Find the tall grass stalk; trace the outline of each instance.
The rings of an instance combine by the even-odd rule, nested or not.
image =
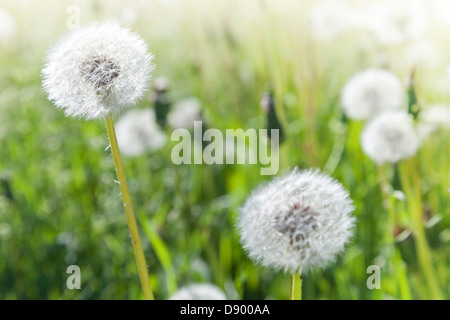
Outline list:
[[[409,160],[405,161],[399,165],[400,178],[407,200],[408,206],[408,210],[412,220],[412,225],[414,238],[416,245],[416,250],[420,268],[429,290],[431,299],[443,299],[436,272],[433,265],[433,261],[425,233],[423,216],[422,193],[422,189],[418,155]]]

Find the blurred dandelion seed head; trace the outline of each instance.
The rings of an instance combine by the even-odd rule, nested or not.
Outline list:
[[[170,80],[166,77],[157,77],[159,78],[155,78],[153,85],[155,91],[160,92],[165,92],[169,89],[170,85]]]
[[[411,40],[417,39],[424,35],[428,30],[430,22],[426,13],[427,9],[427,2],[420,0],[390,0],[388,1],[383,1],[379,3],[375,3],[371,5],[374,18],[371,24],[367,26],[374,34],[380,43],[386,45],[399,45]]]
[[[153,56],[149,53],[144,40],[134,33],[114,22],[106,22],[102,24],[94,23],[80,29],[73,31],[59,41],[48,53],[46,64],[42,71],[43,85],[49,99],[59,108],[64,109],[67,116],[89,119],[96,119],[116,115],[130,107],[135,105],[148,89],[152,65]]]
[[[228,300],[222,290],[214,285],[210,284],[192,284],[187,286],[180,289],[171,296],[169,300]]]
[[[198,99],[194,97],[189,97],[191,98],[186,98],[178,102],[174,105],[173,110],[169,113],[168,118],[168,122],[171,127],[175,129],[179,128],[183,128],[188,129],[193,128],[195,121],[202,121],[201,110],[201,103]]]
[[[433,130],[440,128],[447,130],[450,130],[450,106],[438,104],[434,104],[424,108],[420,114],[420,119],[423,123],[431,126]]]
[[[139,111],[131,111],[122,116],[116,123],[116,133],[119,146],[124,156],[138,156],[146,152],[149,152],[157,150],[163,147],[167,141],[167,137],[159,128],[155,118],[154,112],[150,109]]]
[[[414,125],[412,117],[407,113],[403,111],[393,111],[384,113],[380,115],[367,124],[362,133],[361,140],[362,148],[366,155],[370,157],[376,164],[391,163],[395,163],[403,159],[413,156],[417,151],[420,145],[420,141],[418,131]]]
[[[270,110],[274,108],[274,102],[273,97],[272,97],[270,92],[264,92],[261,97],[260,104],[260,105],[262,109],[265,113],[269,112]]]
[[[250,195],[241,209],[238,221],[238,226],[241,236],[241,243],[251,258],[267,266],[292,272],[306,272],[315,267],[323,267],[335,259],[336,255],[344,250],[344,246],[352,237],[355,218],[351,214],[354,208],[348,193],[339,182],[318,171],[308,170],[302,171],[295,169],[290,172],[257,189]]]
[[[347,2],[326,0],[317,3],[312,8],[309,15],[309,31],[314,38],[324,41],[330,41],[339,36],[344,34],[353,28],[357,26],[357,16],[355,11]]]
[[[0,43],[6,45],[10,43],[14,38],[15,37],[17,32],[17,28],[16,21],[13,15],[8,11],[4,9],[0,8]]]
[[[404,97],[404,93],[402,84],[396,76],[387,70],[379,69],[369,69],[358,73],[351,78],[345,85],[342,91],[341,98],[341,103],[345,113],[350,118],[360,120],[366,120],[372,118],[378,114],[390,110],[395,110],[401,108]]]

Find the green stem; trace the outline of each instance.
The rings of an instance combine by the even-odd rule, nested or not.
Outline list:
[[[138,271],[144,295],[144,299],[149,300],[153,300],[154,298],[149,279],[145,257],[142,248],[137,224],[128,187],[125,172],[120,153],[117,141],[112,118],[108,117],[106,120],[106,125],[115,166],[118,180],[120,187],[122,198],[132,242],[138,269]]]
[[[302,277],[300,273],[293,273],[292,282],[292,291],[291,300],[302,300]]]

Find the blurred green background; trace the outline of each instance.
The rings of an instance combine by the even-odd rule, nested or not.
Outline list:
[[[72,5],[79,6],[81,24],[112,19],[128,25],[145,39],[155,56],[154,78],[164,76],[170,80],[169,98],[173,103],[185,97],[195,96],[202,102],[202,113],[208,127],[221,129],[265,128],[267,118],[260,106],[261,94],[272,84],[277,115],[285,136],[280,152],[280,172],[289,168],[320,168],[340,181],[350,192],[356,207],[357,226],[354,239],[334,265],[304,276],[303,295],[305,299],[411,299],[450,298],[450,184],[450,134],[445,129],[431,135],[414,158],[380,169],[361,152],[359,136],[364,124],[344,118],[339,101],[341,88],[354,73],[371,67],[385,67],[406,82],[414,68],[418,106],[450,102],[449,44],[450,28],[440,18],[442,1],[427,1],[424,13],[428,18],[427,31],[396,43],[382,43],[370,29],[373,1],[342,1],[361,13],[358,24],[338,33],[339,21],[331,31],[311,20],[311,13],[319,1],[231,0],[110,1],[0,0],[0,9],[9,14],[12,22],[0,15],[0,299],[141,299],[142,295],[128,230],[110,153],[104,123],[100,121],[83,121],[67,118],[48,101],[41,87],[40,73],[47,51],[61,35],[67,32]],[[193,282],[213,283],[221,288],[230,299],[289,299],[291,276],[254,264],[243,252],[235,226],[237,211],[253,188],[273,177],[260,175],[260,165],[173,165],[170,155],[173,142],[158,151],[124,160],[156,299],[166,299],[179,288]],[[421,197],[422,218],[419,224],[425,234],[432,274],[425,272],[419,261],[414,222],[409,207]],[[385,196],[380,190],[380,170],[394,177],[398,169],[414,178],[410,184],[394,182]],[[68,290],[66,268],[74,263],[81,268],[82,290]],[[369,290],[366,284],[370,264],[381,267],[381,289]],[[137,108],[154,108],[150,92]],[[418,175],[421,181],[418,193],[409,190],[414,188]],[[390,213],[395,215],[395,223],[389,220]]]

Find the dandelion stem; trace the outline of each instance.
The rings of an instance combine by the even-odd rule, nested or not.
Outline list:
[[[144,297],[147,300],[153,300],[154,298],[149,279],[145,257],[142,248],[137,224],[132,204],[125,173],[117,141],[112,118],[108,117],[106,120],[106,125],[117,175],[120,187],[122,198],[130,233],[138,269],[140,279],[143,291]]]
[[[293,273],[292,284],[292,293],[291,300],[302,300],[302,277],[300,273]]]

